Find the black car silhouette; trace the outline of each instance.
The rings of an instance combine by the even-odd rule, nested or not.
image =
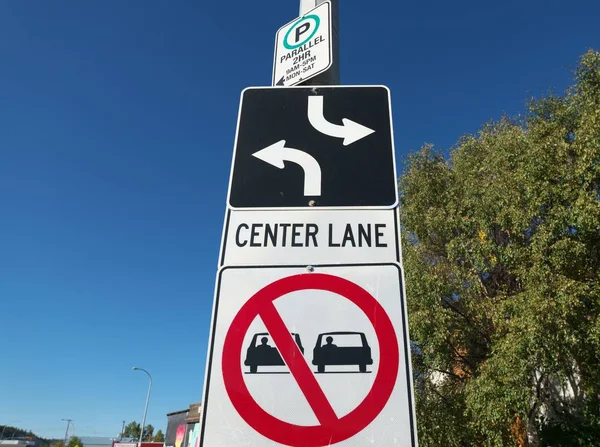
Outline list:
[[[371,349],[367,341],[365,334],[361,332],[328,332],[319,335],[313,352],[313,359],[312,364],[317,366],[317,370],[321,373],[325,372],[325,367],[331,365],[358,365],[360,373],[367,373],[366,367],[373,364],[373,360],[371,356]],[[355,344],[350,346],[337,346],[334,342],[336,338],[345,338],[345,336],[350,336],[355,340]],[[325,344],[322,343],[325,338]]]
[[[251,342],[247,350],[246,358],[244,362],[245,365],[250,367],[250,373],[256,373],[258,369],[258,366],[284,366],[285,364],[277,348],[268,344],[270,337],[269,333],[256,333],[253,337]],[[299,334],[291,333],[291,334],[303,355],[304,351]]]

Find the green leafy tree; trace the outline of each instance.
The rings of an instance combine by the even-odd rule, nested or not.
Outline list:
[[[141,424],[133,421],[126,425],[123,431],[123,437],[128,438],[132,438],[136,440],[139,439],[141,428]],[[144,432],[143,441],[152,441],[154,437],[154,428],[150,423],[144,427]]]
[[[485,125],[477,135],[463,137],[451,152],[449,161],[428,145],[412,156],[400,181],[402,213],[402,232],[420,446],[600,446],[600,53],[591,50],[578,61],[575,83],[564,95],[530,101],[528,115],[517,121],[507,118]]]
[[[0,439],[12,439],[25,438],[34,437],[33,432],[29,431],[15,427],[6,425],[0,425]]]
[[[80,438],[76,436],[71,436],[67,444],[67,447],[84,447],[84,446]]]
[[[165,442],[165,437],[162,431],[162,430],[159,429],[154,437],[153,441],[156,442]]]
[[[140,435],[141,428],[140,424],[134,421],[133,421],[128,424],[127,424],[123,430],[123,437],[128,438],[137,439],[135,440],[139,439]]]
[[[148,425],[144,427],[144,433],[143,440],[146,441],[152,441],[153,439],[154,431],[154,427],[150,424],[148,424]]]

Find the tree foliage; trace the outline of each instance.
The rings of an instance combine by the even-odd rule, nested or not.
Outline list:
[[[600,53],[591,50],[580,58],[574,85],[562,96],[552,96],[530,102],[528,115],[519,121],[507,118],[485,125],[477,135],[463,137],[451,152],[449,161],[428,145],[412,156],[400,181],[402,213],[402,236],[415,381],[419,436],[421,446],[587,446],[600,445]]]
[[[84,447],[84,446],[81,439],[79,437],[75,436],[71,436],[67,444],[67,447]]]
[[[30,430],[23,429],[7,425],[0,425],[0,440],[11,440],[18,439],[23,440],[34,441],[38,447],[48,447],[54,440],[42,438],[36,435]]]
[[[144,427],[144,432],[143,441],[152,441],[154,436],[154,427],[150,424],[148,424],[148,425]]]
[[[139,439],[141,428],[141,424],[134,421],[132,421],[125,426],[123,430],[122,436],[126,438]]]
[[[133,421],[126,425],[123,431],[123,437],[127,438],[131,438],[136,440],[139,439],[141,428],[141,424],[137,422]],[[154,428],[150,423],[144,427],[144,432],[143,441],[153,441],[154,437]],[[163,440],[159,442],[164,442]]]
[[[159,429],[153,439],[154,442],[165,442],[165,437],[162,431],[162,430]]]
[[[39,439],[31,430],[27,430],[12,426],[6,425],[0,425],[0,439],[31,439],[35,438]]]

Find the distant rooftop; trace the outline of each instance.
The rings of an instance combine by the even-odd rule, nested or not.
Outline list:
[[[189,411],[189,408],[185,408],[187,409],[175,411],[166,414],[168,415],[166,416],[170,416],[187,412]]]
[[[84,446],[85,447],[93,445],[112,445],[112,441],[116,439],[117,438],[105,437],[91,437],[81,436],[80,438]]]

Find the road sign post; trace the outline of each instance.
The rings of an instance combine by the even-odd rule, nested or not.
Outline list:
[[[299,15],[303,16],[323,2],[329,1],[331,5],[331,50],[332,62],[330,67],[327,71],[308,80],[300,83],[300,85],[336,85],[340,84],[340,70],[339,47],[339,0],[300,0]]]
[[[390,92],[384,86],[337,86],[339,80],[337,0],[301,0],[300,16],[279,29],[276,35],[275,57],[271,87],[253,87],[242,91],[235,139],[215,294],[204,388],[200,447],[232,445],[315,447],[381,445],[417,446],[410,352],[399,230],[398,196]]]

